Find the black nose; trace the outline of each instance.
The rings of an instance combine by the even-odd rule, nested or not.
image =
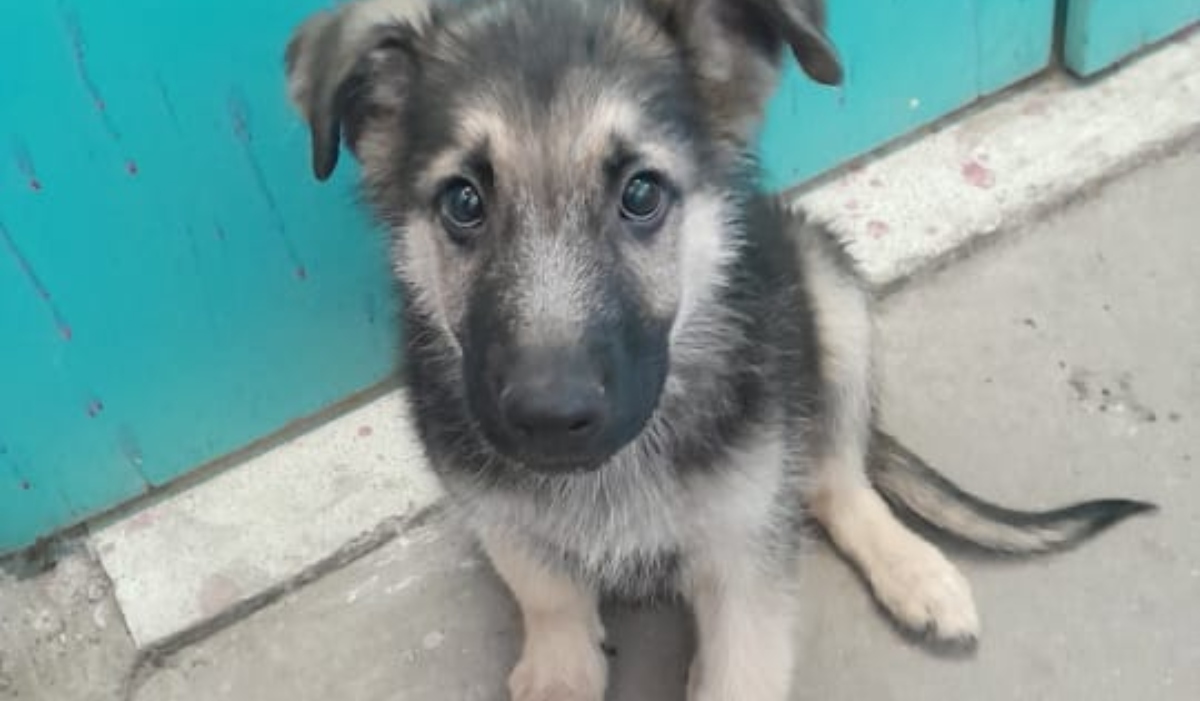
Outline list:
[[[540,457],[569,462],[573,460],[587,461],[597,438],[602,435],[608,421],[608,405],[602,372],[582,351],[568,350],[524,351],[510,366],[500,382],[499,407],[502,418],[512,438],[525,452]]]

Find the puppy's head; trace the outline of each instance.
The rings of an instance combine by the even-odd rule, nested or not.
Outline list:
[[[438,328],[461,357],[467,412],[497,452],[535,472],[595,468],[640,435],[656,408],[673,360],[693,329],[704,327],[705,301],[718,294],[739,242],[739,201],[744,192],[744,162],[787,46],[812,78],[828,84],[840,81],[840,64],[822,32],[821,4],[815,0],[463,0],[439,6],[424,0],[366,0],[314,17],[300,27],[286,51],[290,95],[311,128],[314,173],[323,180],[335,169],[342,140],[359,160],[368,200],[394,233],[394,264],[416,311]]]

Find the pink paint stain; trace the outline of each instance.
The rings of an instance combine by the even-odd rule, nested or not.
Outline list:
[[[73,337],[73,331],[70,325],[63,322],[60,322],[57,327],[61,338],[65,341],[70,341]]]
[[[963,165],[961,172],[964,179],[968,184],[980,189],[990,189],[995,183],[995,177],[992,171],[975,160],[971,160]]]
[[[870,220],[867,225],[868,235],[877,240],[887,235],[890,231],[890,225],[880,220]]]
[[[201,587],[197,597],[200,611],[205,616],[211,616],[223,610],[237,601],[241,593],[241,589],[233,579],[223,574],[218,574],[207,578]]]
[[[373,428],[368,425],[363,425],[358,428],[357,433],[359,437],[365,438],[373,435]]]
[[[1028,116],[1041,116],[1047,114],[1047,106],[1045,102],[1039,101],[1031,101],[1021,108],[1021,114]]]
[[[860,203],[855,199],[850,199],[845,204],[845,208],[850,211],[857,211],[860,207]]]
[[[91,418],[97,418],[104,410],[104,405],[102,401],[98,399],[93,399],[87,404],[86,409],[87,415]]]
[[[145,530],[154,525],[159,520],[152,511],[144,511],[131,518],[125,528],[126,533],[134,533]]]

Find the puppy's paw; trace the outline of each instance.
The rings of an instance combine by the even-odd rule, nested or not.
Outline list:
[[[969,647],[975,644],[980,633],[980,622],[969,583],[954,565],[936,548],[912,533],[895,534],[888,550],[867,572],[868,579],[877,599],[904,628],[941,643]]]
[[[603,701],[606,686],[607,666],[602,650],[587,637],[575,636],[551,636],[528,640],[523,654],[510,676],[508,682],[511,701]]]

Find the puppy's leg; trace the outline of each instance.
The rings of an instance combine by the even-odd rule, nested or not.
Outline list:
[[[795,620],[796,600],[790,583],[766,574],[765,569],[731,559],[715,567],[705,567],[691,576],[687,592],[696,618],[697,650],[689,673],[687,701],[786,701],[789,696],[795,660]],[[755,545],[747,544],[747,550],[752,550]]]
[[[969,584],[953,564],[937,549],[904,526],[864,477],[860,459],[844,457],[826,459],[821,466],[821,482],[810,507],[836,545],[862,572],[879,602],[906,628],[946,642],[971,643],[978,637],[979,621]]]
[[[514,595],[522,614],[524,629],[523,652],[508,680],[511,701],[602,701],[606,686],[607,668],[601,645],[604,633],[599,616],[597,597],[567,577],[551,570],[501,538],[483,538],[483,545],[494,567]]]
[[[802,253],[821,346],[825,412],[821,422],[822,442],[809,507],[837,546],[863,573],[876,597],[902,625],[946,641],[969,642],[978,636],[979,622],[969,584],[941,552],[902,524],[869,482],[864,468],[872,419],[873,325],[868,297],[827,231],[814,230],[803,240]]]
[[[800,541],[798,511],[790,508],[796,499],[796,475],[789,460],[789,444],[782,425],[766,425],[762,433],[747,437],[739,446],[728,445],[726,463],[705,474],[691,476],[683,490],[687,503],[679,584],[681,593],[690,602],[696,621],[696,650],[689,673],[688,701],[787,701],[796,659],[796,625],[799,600],[795,572]]]

